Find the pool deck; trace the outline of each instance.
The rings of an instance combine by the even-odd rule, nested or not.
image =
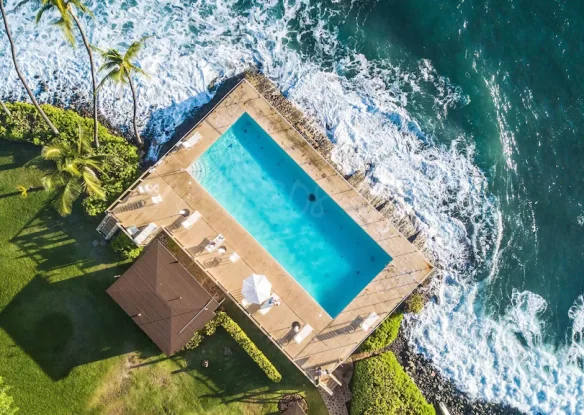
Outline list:
[[[312,381],[317,366],[332,371],[353,353],[355,349],[373,330],[363,331],[358,325],[373,311],[381,317],[374,323],[374,327],[393,311],[432,271],[432,266],[420,251],[398,232],[394,226],[359,194],[245,79],[235,87],[208,115],[113,204],[108,210],[124,231],[131,226],[142,228],[153,222],[183,249],[250,317]],[[336,318],[332,319],[322,308],[232,216],[186,171],[244,112],[248,113],[386,252],[393,258],[390,264],[380,272]],[[258,312],[259,306],[255,305],[245,308],[241,305],[243,280],[253,273],[266,275],[281,300],[281,306],[273,307],[264,315]],[[311,325],[314,331],[299,344],[294,341],[291,326],[294,321]],[[179,214],[180,209],[200,212],[203,218],[187,230],[177,226],[183,218]],[[223,254],[206,252],[204,248],[218,234],[224,235],[227,252]],[[154,205],[151,194],[139,194],[138,185],[157,188],[163,201]],[[184,148],[180,144],[198,132],[202,137],[192,148]],[[228,259],[232,252],[237,252],[241,259],[233,263]]]

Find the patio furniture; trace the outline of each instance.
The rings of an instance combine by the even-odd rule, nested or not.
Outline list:
[[[260,307],[259,312],[262,316],[268,313],[272,308],[272,307],[280,305],[280,298],[276,293],[272,293],[271,297]]]
[[[361,329],[365,331],[369,330],[373,324],[379,317],[375,312],[371,312],[368,316],[360,325]]]
[[[213,251],[219,247],[219,245],[225,241],[225,239],[223,235],[219,234],[206,246],[205,250],[209,253],[213,252]]]
[[[192,137],[185,141],[180,144],[186,149],[190,148],[196,144],[202,137],[200,133],[196,132]]]
[[[159,192],[159,184],[153,183],[155,184],[149,183],[144,186],[144,188],[145,192],[153,196],[158,194]]]
[[[313,328],[308,324],[306,324],[294,337],[295,342],[299,344],[313,331]]]
[[[139,231],[139,230],[134,224],[126,229],[129,234],[133,237],[140,232]]]
[[[242,292],[243,297],[250,303],[257,304],[261,304],[269,298],[271,293],[271,284],[265,275],[252,274],[251,276],[247,278],[243,281]]]
[[[159,195],[155,196],[153,196],[152,199],[152,203],[155,204],[161,203],[163,200],[161,196]]]
[[[145,227],[134,239],[135,243],[139,245],[143,244],[158,228],[158,227],[155,223],[151,223]]]
[[[187,229],[193,225],[199,220],[201,219],[202,215],[197,211],[196,211],[180,224],[185,229]]]
[[[234,252],[229,256],[229,260],[233,263],[237,262],[240,258],[240,256],[235,252]]]

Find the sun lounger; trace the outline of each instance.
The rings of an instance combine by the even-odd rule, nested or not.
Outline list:
[[[147,227],[142,230],[134,239],[135,243],[139,245],[143,244],[158,228],[158,226],[154,223],[150,223]]]
[[[245,308],[249,306],[250,305],[252,304],[247,300],[244,297],[241,302],[243,307]]]
[[[240,256],[235,252],[234,252],[229,256],[229,260],[233,263],[237,262],[240,258]]]
[[[139,194],[143,194],[147,193],[147,191],[145,187],[145,186],[140,185],[139,187],[138,185],[138,190]]]
[[[155,196],[153,196],[152,199],[152,203],[155,204],[161,203],[163,200],[161,196],[159,195]]]
[[[295,342],[299,344],[300,343],[313,331],[313,328],[308,324],[306,324],[294,337]]]
[[[210,253],[212,252],[219,247],[219,245],[225,241],[225,238],[220,234],[215,237],[213,241],[212,241],[206,246],[205,250]]]
[[[373,312],[369,314],[369,315],[360,325],[361,329],[365,331],[369,330],[373,324],[379,317],[375,312]]]
[[[127,231],[132,237],[139,233],[139,230],[134,224],[126,229]]]
[[[182,143],[183,148],[187,149],[190,148],[196,144],[202,137],[200,134],[201,133],[196,132],[192,137]]]
[[[191,215],[186,219],[186,220],[181,223],[181,226],[185,229],[187,229],[196,223],[202,216],[198,211],[196,211]]]
[[[280,298],[276,293],[272,293],[271,297],[260,307],[259,312],[262,316],[268,313],[271,309],[273,307],[280,302]]]

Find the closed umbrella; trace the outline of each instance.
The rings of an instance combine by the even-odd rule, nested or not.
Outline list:
[[[271,284],[265,275],[252,274],[252,275],[245,279],[243,283],[242,292],[243,296],[248,302],[257,304],[261,304],[269,298],[271,294]]]

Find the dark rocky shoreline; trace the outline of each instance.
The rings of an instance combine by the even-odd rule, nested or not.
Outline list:
[[[452,381],[443,377],[434,368],[431,361],[412,351],[401,330],[400,333],[389,349],[395,354],[398,360],[408,374],[414,381],[428,401],[436,407],[437,414],[441,413],[438,408],[438,404],[442,402],[446,405],[451,415],[522,415],[523,412],[505,405],[491,403],[470,398],[468,395],[460,391]]]

